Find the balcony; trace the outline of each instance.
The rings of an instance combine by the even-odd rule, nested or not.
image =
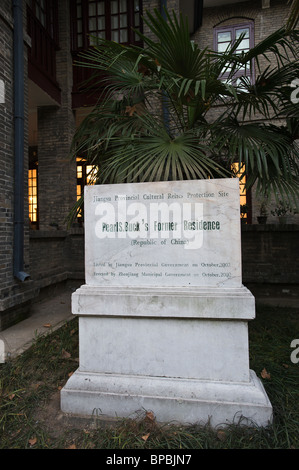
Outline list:
[[[60,89],[56,77],[56,51],[58,48],[55,40],[51,36],[45,28],[35,16],[29,7],[27,7],[27,31],[31,39],[32,44],[28,54],[28,77],[49,95],[59,104],[60,102]]]

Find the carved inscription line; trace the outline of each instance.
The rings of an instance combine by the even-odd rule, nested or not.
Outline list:
[[[100,239],[107,238],[124,238],[128,237],[134,239],[141,238],[145,239],[166,238],[171,237],[178,240],[184,239],[189,242],[184,244],[186,249],[199,249],[202,245],[203,240],[202,231],[219,231],[221,228],[221,222],[215,219],[209,220],[204,218],[203,209],[203,203],[193,202],[181,203],[153,203],[145,204],[141,202],[133,202],[127,203],[127,197],[118,196],[118,201],[116,205],[106,201],[102,202],[94,201],[97,202],[94,213],[96,218],[95,231],[96,237]],[[139,244],[139,246],[145,246],[152,243],[152,242],[145,244]]]

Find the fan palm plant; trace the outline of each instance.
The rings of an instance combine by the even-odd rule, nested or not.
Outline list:
[[[297,26],[299,18],[299,0],[292,0],[291,5],[291,7],[289,17],[287,23],[287,28],[294,28]]]
[[[98,40],[98,45],[83,54],[79,66],[93,68],[97,77],[100,96],[98,103],[78,128],[73,140],[72,155],[84,155],[89,164],[98,166],[95,183],[111,183],[227,177],[232,174],[232,164],[237,161],[241,170],[247,174],[247,188],[257,183],[258,190],[266,195],[273,190],[279,198],[286,197],[296,199],[298,186],[298,148],[295,141],[298,136],[298,106],[290,101],[292,79],[299,77],[297,57],[298,49],[298,31],[288,28],[280,29],[246,53],[237,54],[237,49],[242,37],[224,52],[219,53],[206,49],[202,49],[190,39],[187,20],[165,11],[165,18],[157,11],[152,14],[148,12],[144,20],[156,40],[139,33],[145,47],[127,46],[104,40]],[[245,67],[255,67],[256,78],[253,84],[245,75],[235,81],[234,76]],[[275,125],[273,119],[284,120],[285,124]],[[269,64],[262,69],[261,62]]]

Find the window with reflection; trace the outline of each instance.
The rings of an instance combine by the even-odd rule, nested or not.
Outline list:
[[[230,26],[217,27],[214,31],[214,49],[218,52],[224,52],[233,44],[237,41],[241,40],[236,49],[236,54],[247,53],[254,45],[254,26],[252,22],[249,23]],[[253,83],[254,77],[254,73],[252,64],[246,63],[243,68],[238,70],[234,75],[232,80],[237,86],[240,82],[240,77],[245,76],[249,78],[251,83]],[[221,75],[221,79],[227,80],[231,71],[230,65],[229,63]]]

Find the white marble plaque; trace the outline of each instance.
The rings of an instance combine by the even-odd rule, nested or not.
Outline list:
[[[162,287],[169,286],[238,287],[242,286],[241,271],[240,207],[239,192],[239,180],[235,178],[223,179],[88,186],[85,187],[85,262],[86,284],[94,286],[155,286]]]

